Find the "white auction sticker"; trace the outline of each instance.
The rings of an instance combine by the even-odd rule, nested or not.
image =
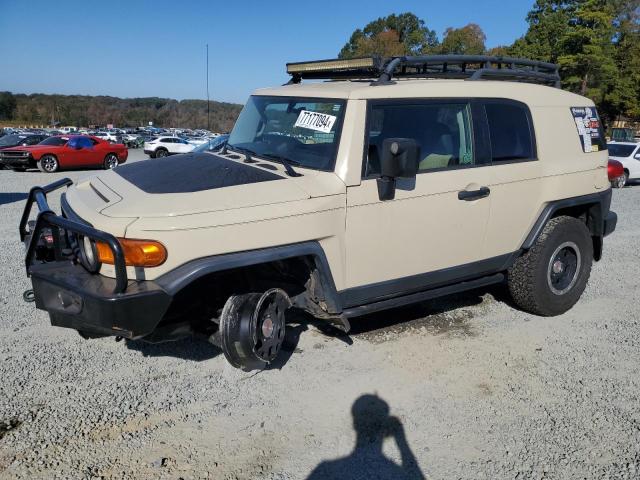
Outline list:
[[[337,118],[336,116],[329,115],[327,114],[302,110],[299,115],[294,126],[297,127],[309,129],[326,133],[330,133],[331,130]]]

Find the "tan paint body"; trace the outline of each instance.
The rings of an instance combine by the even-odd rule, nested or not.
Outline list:
[[[76,213],[98,228],[122,237],[160,240],[168,249],[168,260],[158,268],[129,269],[130,278],[151,280],[191,260],[209,256],[317,240],[324,250],[338,290],[424,273],[517,251],[547,202],[608,189],[606,152],[584,153],[569,107],[593,107],[592,100],[557,89],[537,85],[496,81],[408,80],[389,85],[372,87],[368,82],[332,82],[292,85],[256,91],[258,95],[336,98],[348,99],[343,128],[334,172],[322,172],[296,167],[305,175],[276,182],[265,182],[190,193],[168,194],[147,194],[110,170],[68,189],[67,200]],[[368,98],[500,98],[521,101],[529,106],[536,134],[538,161],[419,173],[414,182],[399,181],[395,200],[379,201],[375,179],[361,179]],[[458,201],[457,192],[488,185],[491,196],[471,202]],[[114,277],[113,267],[104,265],[101,274]],[[106,202],[94,192],[94,188],[110,201]],[[274,164],[284,177],[283,166]]]

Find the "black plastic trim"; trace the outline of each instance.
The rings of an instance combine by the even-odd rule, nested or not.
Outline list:
[[[344,310],[343,315],[348,318],[355,317],[379,311],[398,307],[428,300],[448,295],[478,288],[502,282],[506,276],[502,273],[496,273],[496,274],[475,279],[415,293],[354,307]]]
[[[601,237],[605,236],[605,218],[608,217],[612,193],[611,188],[603,191],[576,197],[568,198],[549,202],[544,208],[522,245],[522,249],[526,250],[532,247],[546,224],[556,211],[565,208],[586,205],[592,205],[597,208],[590,210],[591,220],[590,228],[592,236]],[[607,228],[613,228],[607,233],[611,233],[615,227],[615,222],[612,227],[611,225]]]
[[[447,268],[435,271],[347,289],[339,292],[342,303],[348,309],[352,307],[383,301],[395,297],[403,296],[443,286],[457,282],[465,281],[504,271],[511,266],[514,260],[520,255],[519,251],[459,266]]]

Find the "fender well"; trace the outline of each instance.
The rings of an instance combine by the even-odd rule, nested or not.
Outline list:
[[[319,296],[327,313],[338,315],[342,312],[342,307],[325,253],[318,242],[306,242],[301,243],[201,258],[188,262],[161,276],[156,281],[168,294],[174,295],[198,281],[215,274],[228,273],[248,274],[255,273],[261,267],[291,265],[295,262],[304,270],[308,266],[309,279],[314,288],[312,295]]]

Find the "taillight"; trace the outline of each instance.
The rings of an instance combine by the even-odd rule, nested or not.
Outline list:
[[[624,175],[624,168],[622,164],[618,161],[614,160],[609,160],[608,163],[607,170],[608,174],[608,178],[611,180],[615,179]]]

